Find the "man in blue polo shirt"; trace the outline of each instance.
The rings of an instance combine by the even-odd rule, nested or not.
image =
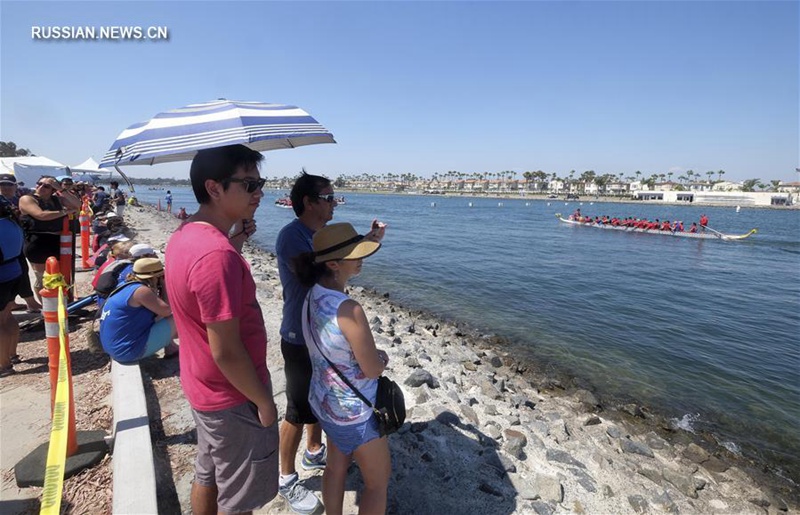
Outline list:
[[[308,399],[312,369],[302,330],[302,308],[308,289],[301,286],[294,272],[292,260],[300,254],[313,251],[312,240],[313,234],[332,219],[336,205],[333,188],[329,178],[303,173],[294,184],[290,194],[293,209],[297,217],[280,231],[276,243],[279,273],[283,289],[283,316],[280,330],[281,338],[281,349],[285,363],[287,408],[285,417],[280,426],[280,479],[279,492],[287,501],[294,512],[302,514],[314,513],[320,503],[319,499],[301,484],[295,468],[295,459],[305,425],[307,442],[301,465],[306,470],[323,469],[326,463],[325,446],[322,442],[321,429],[311,409]],[[374,219],[368,238],[379,242],[385,234],[385,225]]]

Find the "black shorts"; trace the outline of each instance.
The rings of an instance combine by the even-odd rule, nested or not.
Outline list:
[[[10,281],[0,282],[0,311],[4,310],[9,303],[13,303],[19,293],[22,276]]]
[[[312,375],[312,367],[306,346],[292,344],[281,339],[281,349],[285,364],[284,369],[286,380],[286,391],[287,403],[285,420],[295,424],[314,424],[318,422],[311,409],[309,402],[309,388]]]
[[[20,280],[19,291],[19,296],[24,299],[33,296],[34,294],[31,286],[29,272],[29,267],[24,255],[20,255],[20,263],[22,270],[22,276]]]
[[[24,248],[24,253],[26,257],[31,263],[42,264],[46,262],[48,258],[52,256],[60,259],[60,234],[32,233],[26,236]]]

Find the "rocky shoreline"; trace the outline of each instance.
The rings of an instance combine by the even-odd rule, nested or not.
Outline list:
[[[554,373],[543,374],[533,363],[516,358],[512,344],[395,304],[389,294],[355,286],[350,293],[366,308],[378,346],[391,356],[387,374],[403,386],[408,409],[407,424],[389,439],[394,462],[389,507],[390,513],[564,513],[640,513],[664,511],[675,513],[799,513],[795,492],[778,477],[756,474],[751,465],[710,440],[674,429],[669,421],[634,403],[605,405],[577,379]],[[177,377],[164,370],[176,365],[154,359],[144,367],[153,378],[163,420],[163,433],[181,512],[188,510],[188,488],[192,477],[191,417],[179,391]],[[281,415],[285,406],[282,364],[277,337],[281,313],[281,289],[274,255],[248,245],[245,252],[256,280],[270,340],[268,359]],[[146,207],[131,221],[140,231],[140,239],[162,250],[167,236],[179,221]],[[357,471],[350,471],[345,512],[357,511],[355,492],[360,482]],[[286,513],[288,508],[279,497],[258,513]],[[308,487],[319,491],[321,484],[319,474],[302,474]],[[182,436],[183,453],[170,448],[175,435]],[[143,232],[141,228],[158,226],[160,230]]]
[[[604,400],[580,380],[548,369],[546,374],[536,362],[519,358],[513,344],[396,304],[389,294],[355,286],[349,293],[365,307],[379,347],[391,356],[386,374],[401,384],[405,392],[408,414],[405,426],[389,439],[394,469],[389,489],[389,513],[690,513],[800,513],[796,486],[717,445],[712,439],[678,430],[667,420],[642,405]],[[177,361],[152,358],[142,363],[155,454],[160,513],[188,513],[195,447],[194,422],[179,385]],[[284,383],[278,333],[282,301],[275,255],[247,245],[245,254],[252,267],[270,342],[268,360],[280,417],[285,410]],[[127,223],[136,229],[138,242],[149,243],[162,254],[169,236],[180,221],[146,206],[126,210]],[[345,513],[357,512],[360,476],[354,467],[348,476]],[[300,472],[307,488],[320,492],[321,472]],[[289,513],[289,508],[279,496],[257,513]]]

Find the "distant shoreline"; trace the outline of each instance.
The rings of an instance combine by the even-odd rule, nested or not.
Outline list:
[[[539,202],[544,201],[556,203],[563,202],[567,204],[604,203],[627,203],[641,205],[651,205],[685,207],[723,207],[736,208],[737,205],[729,203],[717,203],[707,202],[702,203],[670,202],[654,200],[636,200],[626,197],[600,197],[596,198],[582,197],[578,200],[559,198],[552,199],[540,194],[521,195],[496,193],[481,194],[469,193],[454,193],[434,194],[397,192],[370,190],[356,190],[336,188],[336,194],[402,195],[416,196],[434,199],[439,198],[491,199],[535,201]],[[788,210],[800,210],[800,204],[786,206],[761,206],[745,205],[737,206],[743,209],[765,209]]]

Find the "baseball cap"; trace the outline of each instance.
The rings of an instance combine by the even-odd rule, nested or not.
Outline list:
[[[17,184],[16,177],[12,174],[6,173],[2,173],[4,174],[0,174],[0,184]]]
[[[156,255],[156,251],[149,245],[140,243],[134,245],[130,248],[129,253],[131,257],[136,258],[141,257],[147,255]]]

